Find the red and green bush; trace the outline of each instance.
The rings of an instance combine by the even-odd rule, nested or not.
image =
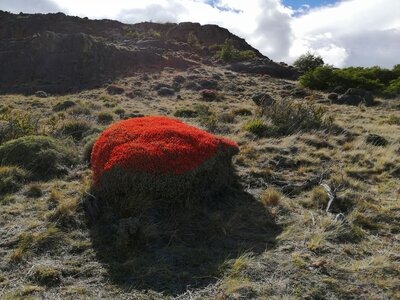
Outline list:
[[[164,117],[153,116],[124,120],[113,125],[104,131],[94,145],[92,153],[91,160],[95,183],[98,182],[103,173],[116,167],[120,168],[126,171],[164,175],[169,174],[179,175],[193,170],[222,151],[236,153],[238,148],[235,142],[224,138],[218,137],[177,120]]]

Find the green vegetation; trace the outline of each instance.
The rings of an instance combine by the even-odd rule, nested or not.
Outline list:
[[[65,101],[60,102],[53,106],[53,111],[56,112],[64,111],[70,108],[75,106],[77,104],[73,101],[69,100],[65,100]]]
[[[247,121],[243,127],[244,130],[250,132],[259,137],[261,137],[265,136],[269,128],[264,119],[253,119],[248,121]]]
[[[7,142],[0,146],[0,160],[3,165],[20,166],[31,172],[34,178],[47,178],[52,177],[66,173],[68,167],[76,163],[76,152],[69,146],[49,137],[43,136],[27,136],[12,140]]]
[[[159,39],[161,38],[161,36],[160,32],[153,30],[155,29],[151,29],[147,31],[145,31],[129,30],[125,35],[125,37],[132,39],[150,38]]]
[[[301,73],[303,73],[316,69],[316,68],[324,65],[324,62],[321,56],[314,55],[309,52],[307,52],[307,53],[300,56],[293,64]]]
[[[350,88],[361,88],[376,93],[386,95],[400,94],[400,74],[398,65],[391,70],[378,67],[365,68],[361,67],[351,67],[340,69],[335,69],[330,66],[320,66],[307,72],[299,78],[301,85],[313,89],[324,90],[328,91],[340,86],[343,90]]]
[[[29,178],[29,173],[25,170],[19,167],[11,166],[0,166],[0,195],[17,191],[22,185],[27,178]]]
[[[217,56],[221,59],[228,62],[231,61],[239,61],[250,60],[256,57],[256,56],[255,52],[251,50],[247,50],[241,51],[235,48],[231,40],[227,39],[223,45],[222,45],[221,49],[218,53],[217,51]]]
[[[80,119],[71,119],[63,122],[59,128],[58,131],[59,134],[67,136],[71,136],[75,141],[80,141],[83,137],[86,132],[90,130],[92,125],[89,121]]]
[[[28,135],[34,135],[39,134],[40,130],[39,122],[40,118],[32,113],[13,110],[7,108],[0,111],[0,145],[5,142],[14,139]]]

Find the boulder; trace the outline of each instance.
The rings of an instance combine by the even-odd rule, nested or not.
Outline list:
[[[48,96],[46,92],[42,91],[36,91],[35,94],[36,97],[43,98],[47,98]]]
[[[369,106],[373,105],[374,101],[374,99],[373,95],[369,92],[363,89],[355,88],[351,88],[347,90],[345,94],[344,94],[336,100],[333,100],[333,103],[339,104],[354,105],[364,104],[368,106]]]
[[[337,101],[339,97],[340,96],[336,93],[332,92],[333,93],[328,94],[327,98],[330,100],[335,101]]]
[[[241,62],[237,62],[230,65],[229,68],[235,72],[239,72],[253,74],[266,75],[270,75],[274,77],[289,79],[296,80],[300,74],[296,70],[290,67],[278,64],[267,58],[263,59],[256,59],[252,61]]]
[[[158,95],[161,96],[173,96],[175,94],[175,90],[171,88],[165,87],[161,87],[161,88],[157,90]]]

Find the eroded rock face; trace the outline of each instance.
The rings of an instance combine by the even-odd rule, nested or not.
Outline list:
[[[39,90],[43,90],[47,92],[64,92],[98,85],[104,83],[108,79],[140,69],[155,69],[168,64],[167,60],[159,55],[144,51],[131,51],[103,43],[88,35],[82,33],[70,34],[61,34],[47,31],[25,38],[0,40],[0,87],[0,91],[26,92],[30,93]]]
[[[265,59],[259,59],[252,61],[243,62],[239,62],[231,64],[229,68],[234,71],[238,72],[254,74],[265,75],[269,75],[275,77],[289,79],[293,79],[293,80],[297,79],[299,75],[297,71],[293,68],[280,64],[276,63],[266,57]]]

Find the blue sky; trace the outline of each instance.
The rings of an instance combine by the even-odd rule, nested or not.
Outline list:
[[[291,6],[293,9],[297,9],[304,5],[309,5],[311,8],[320,6],[324,6],[338,2],[337,0],[284,0],[282,1],[285,6]]]

